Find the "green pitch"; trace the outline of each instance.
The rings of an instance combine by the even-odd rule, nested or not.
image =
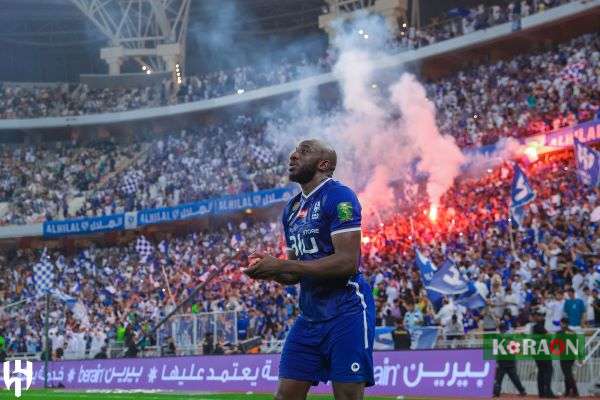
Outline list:
[[[120,400],[127,400],[131,399],[140,400],[272,400],[274,396],[263,394],[253,394],[249,395],[245,394],[192,394],[144,393],[90,393],[84,392],[54,391],[31,390],[23,393],[19,400],[107,400],[111,399]],[[3,389],[0,393],[0,399],[16,399],[13,393]],[[332,396],[313,395],[308,397],[310,400],[333,399]],[[396,397],[366,397],[365,400],[388,400],[393,399]]]

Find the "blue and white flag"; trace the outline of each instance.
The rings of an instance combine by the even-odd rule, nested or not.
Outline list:
[[[53,286],[53,280],[54,276],[53,272],[54,266],[51,261],[47,253],[47,249],[45,248],[42,254],[38,263],[34,265],[34,280],[36,291],[39,296],[45,294],[49,292]]]
[[[143,262],[145,262],[147,258],[148,257],[154,252],[154,248],[150,242],[142,235],[143,236],[138,237],[137,241],[136,242],[135,248]]]
[[[436,311],[441,308],[443,299],[443,295],[436,291],[431,290],[428,286],[437,270],[436,266],[418,250],[415,250],[416,256],[415,263],[419,270],[420,271],[421,279],[427,292],[428,299],[432,304]]]
[[[427,288],[437,292],[443,295],[458,295],[466,293],[468,290],[468,283],[453,262],[447,260],[436,272],[427,287]]]
[[[424,286],[428,286],[434,275],[437,270],[436,266],[418,250],[415,250],[416,254],[416,258],[415,262],[420,272],[421,278],[423,282]]]
[[[166,256],[168,256],[169,249],[169,245],[167,241],[166,240],[162,240],[159,244],[158,247],[159,251],[165,255]]]
[[[514,175],[511,190],[511,206],[510,204],[512,218],[519,227],[521,227],[524,216],[524,206],[531,202],[536,198],[536,194],[529,182],[527,177],[520,167],[516,164],[514,164]]]
[[[482,308],[486,306],[486,302],[484,298],[477,289],[472,281],[468,281],[468,289],[465,293],[460,296],[455,300],[456,304],[461,305],[468,309],[478,309]]]
[[[577,169],[577,174],[580,181],[584,184],[593,187],[598,187],[600,175],[600,153],[592,148],[581,142],[576,138],[574,138],[574,150]]]
[[[88,313],[87,307],[80,301],[56,288],[52,288],[50,292],[53,298],[62,302],[66,305],[68,309],[72,312],[74,317],[81,323],[85,326],[89,326],[89,322]]]
[[[125,194],[130,195],[136,193],[141,182],[143,181],[144,175],[141,171],[130,171],[124,176],[121,188],[121,191]]]

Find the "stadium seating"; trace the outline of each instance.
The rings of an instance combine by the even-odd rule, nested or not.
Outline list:
[[[38,164],[27,152],[45,152],[45,147],[12,151],[12,147],[4,146],[0,188],[3,200],[10,203],[5,215],[0,215],[0,224],[25,224],[50,219],[111,214],[115,212],[174,205],[220,195],[244,192],[280,186],[286,183],[282,178],[284,154],[275,153],[264,132],[266,119],[257,114],[240,116],[230,123],[218,123],[171,134],[163,138],[131,146],[98,145],[104,148],[118,148],[118,151],[101,153],[113,164],[125,164],[103,181],[99,178],[105,172],[103,162],[99,171],[82,170],[78,178],[71,176],[79,160],[87,160],[92,148],[81,145],[56,145],[69,149],[65,157],[57,159],[58,176],[53,164]],[[553,51],[519,56],[511,60],[478,67],[427,85],[429,96],[436,103],[438,124],[442,133],[451,134],[461,146],[484,145],[492,143],[503,137],[517,137],[549,131],[595,118],[600,111],[599,86],[597,70],[600,64],[600,34],[591,34],[579,37]],[[49,183],[59,176],[58,185],[35,186],[42,177],[50,177]],[[131,189],[125,187],[134,171],[144,171],[144,175],[135,178]],[[283,109],[270,114],[284,116]]]
[[[446,325],[452,313],[459,314],[467,332],[484,329],[484,319],[512,330],[528,322],[528,313],[535,306],[555,307],[554,288],[572,286],[588,306],[584,319],[594,324],[591,303],[600,301],[598,295],[600,276],[597,259],[584,257],[600,251],[599,225],[588,222],[591,211],[598,202],[598,190],[586,190],[578,186],[572,160],[556,158],[530,166],[527,171],[538,196],[529,208],[523,228],[515,230],[511,246],[508,224],[508,206],[511,177],[510,167],[503,166],[481,178],[459,182],[442,199],[438,219],[433,223],[426,215],[428,204],[421,201],[410,216],[399,215],[383,225],[364,229],[362,267],[373,288],[376,299],[378,325],[396,326],[401,324],[405,301],[412,297],[423,311],[426,324]],[[154,249],[151,255],[142,257],[136,251],[135,241],[124,247],[99,248],[91,247],[67,257],[55,251],[51,256],[59,271],[54,278],[57,288],[83,304],[83,313],[75,308],[68,312],[59,301],[53,303],[52,320],[54,349],[62,348],[65,354],[94,355],[107,338],[114,339],[123,323],[133,324],[137,332],[160,317],[160,310],[168,310],[173,301],[179,301],[186,297],[201,275],[213,265],[220,270],[219,276],[194,304],[183,311],[196,312],[236,310],[244,321],[245,337],[260,336],[266,341],[283,337],[297,311],[296,288],[249,280],[239,269],[247,263],[247,255],[256,248],[281,257],[283,245],[278,221],[263,221],[252,218],[237,225],[230,223],[222,229],[200,232],[152,244]],[[487,293],[488,306],[482,313],[474,313],[452,303],[434,313],[414,264],[414,245],[418,246],[434,263],[441,264],[444,250],[456,260],[459,268]],[[16,310],[4,312],[0,316],[9,351],[14,353],[39,351],[41,347],[41,309],[43,301],[32,301]],[[31,267],[40,255],[27,250],[20,250],[9,256],[3,255],[2,264],[10,266],[0,271],[2,303],[9,303],[35,295]],[[38,316],[32,325],[30,315]]]
[[[334,56],[328,52],[312,61],[304,57],[294,62],[283,60],[274,67],[263,68],[255,66],[239,67],[229,71],[216,71],[200,76],[190,76],[184,79],[181,85],[177,86],[172,81],[164,81],[156,86],[143,88],[91,89],[84,85],[63,85],[30,89],[16,85],[0,85],[0,119],[52,117],[50,116],[71,116],[132,110],[147,107],[155,107],[186,102],[205,100],[286,82],[329,70],[334,61]],[[572,0],[524,0],[507,4],[481,5],[469,9],[459,8],[454,10],[454,18],[445,19],[443,15],[432,19],[431,23],[422,29],[411,27],[401,27],[396,39],[389,47],[395,51],[404,51],[422,47],[537,13]]]
[[[600,224],[591,221],[591,212],[600,206],[600,190],[588,189],[578,183],[571,154],[561,153],[524,167],[538,196],[527,208],[523,226],[513,228],[509,213],[512,168],[508,163],[473,178],[462,178],[442,197],[436,220],[430,218],[428,200],[417,196],[408,211],[374,226],[365,224],[362,243],[362,269],[374,290],[378,325],[403,330],[407,302],[412,300],[423,313],[425,325],[437,326],[449,333],[452,314],[457,316],[464,335],[483,330],[515,330],[527,325],[532,308],[546,310],[546,324],[551,331],[564,303],[555,294],[571,286],[587,306],[583,321],[600,327],[600,294]],[[298,312],[297,288],[251,280],[240,272],[252,251],[258,250],[281,257],[284,251],[279,219],[247,215],[242,222],[220,220],[222,227],[182,234],[149,236],[143,239],[147,253],[141,254],[135,239],[124,245],[49,251],[50,260],[56,267],[50,326],[54,357],[94,357],[106,343],[121,342],[127,325],[139,336],[189,294],[205,273],[215,266],[220,275],[182,312],[192,314],[235,311],[237,325],[229,321],[226,329],[237,330],[241,339],[259,337],[265,347],[284,338]],[[256,111],[180,131],[149,135],[139,143],[93,142],[52,142],[0,145],[0,203],[0,225],[22,225],[57,219],[95,216],[174,205],[224,195],[286,186],[286,158],[265,134],[268,118],[285,119],[284,110],[270,108],[269,118]],[[600,117],[600,33],[582,35],[551,50],[520,55],[512,59],[478,66],[426,84],[429,98],[436,104],[439,131],[454,137],[462,148],[487,145],[505,137],[520,138],[557,129]],[[166,81],[152,88],[91,90],[83,85],[29,89],[13,85],[0,85],[0,119],[29,118],[106,113],[204,100],[280,83],[329,70],[335,59],[330,54],[315,60],[281,64],[270,70],[246,67],[187,77],[179,88]],[[4,338],[9,354],[41,352],[44,300],[36,296],[32,267],[40,260],[40,252],[22,248],[0,253],[0,304],[20,304],[0,311],[0,337]],[[403,31],[392,46],[398,51],[421,47],[551,8],[565,1],[551,0],[525,1],[457,11],[460,17],[422,29]],[[439,267],[448,254],[485,297],[487,305],[481,312],[467,309],[447,299],[439,311],[435,311],[415,264],[415,247]],[[191,353],[213,352],[199,344]],[[156,344],[157,338],[151,336],[148,345]],[[178,341],[177,354],[184,354]]]

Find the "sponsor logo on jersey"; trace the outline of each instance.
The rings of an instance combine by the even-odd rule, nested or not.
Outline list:
[[[307,209],[303,209],[299,211],[297,217],[299,219],[303,219],[307,216],[308,212],[308,210]]]
[[[318,220],[320,215],[320,201],[317,201],[313,207],[312,210],[311,216],[311,220]]]

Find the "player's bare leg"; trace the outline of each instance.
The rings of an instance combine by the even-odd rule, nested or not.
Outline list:
[[[363,400],[365,383],[350,383],[332,382],[335,400]]]
[[[286,379],[282,378],[281,380],[280,378],[275,400],[305,400],[307,396],[309,390],[311,386],[311,382],[294,380],[290,379]]]

